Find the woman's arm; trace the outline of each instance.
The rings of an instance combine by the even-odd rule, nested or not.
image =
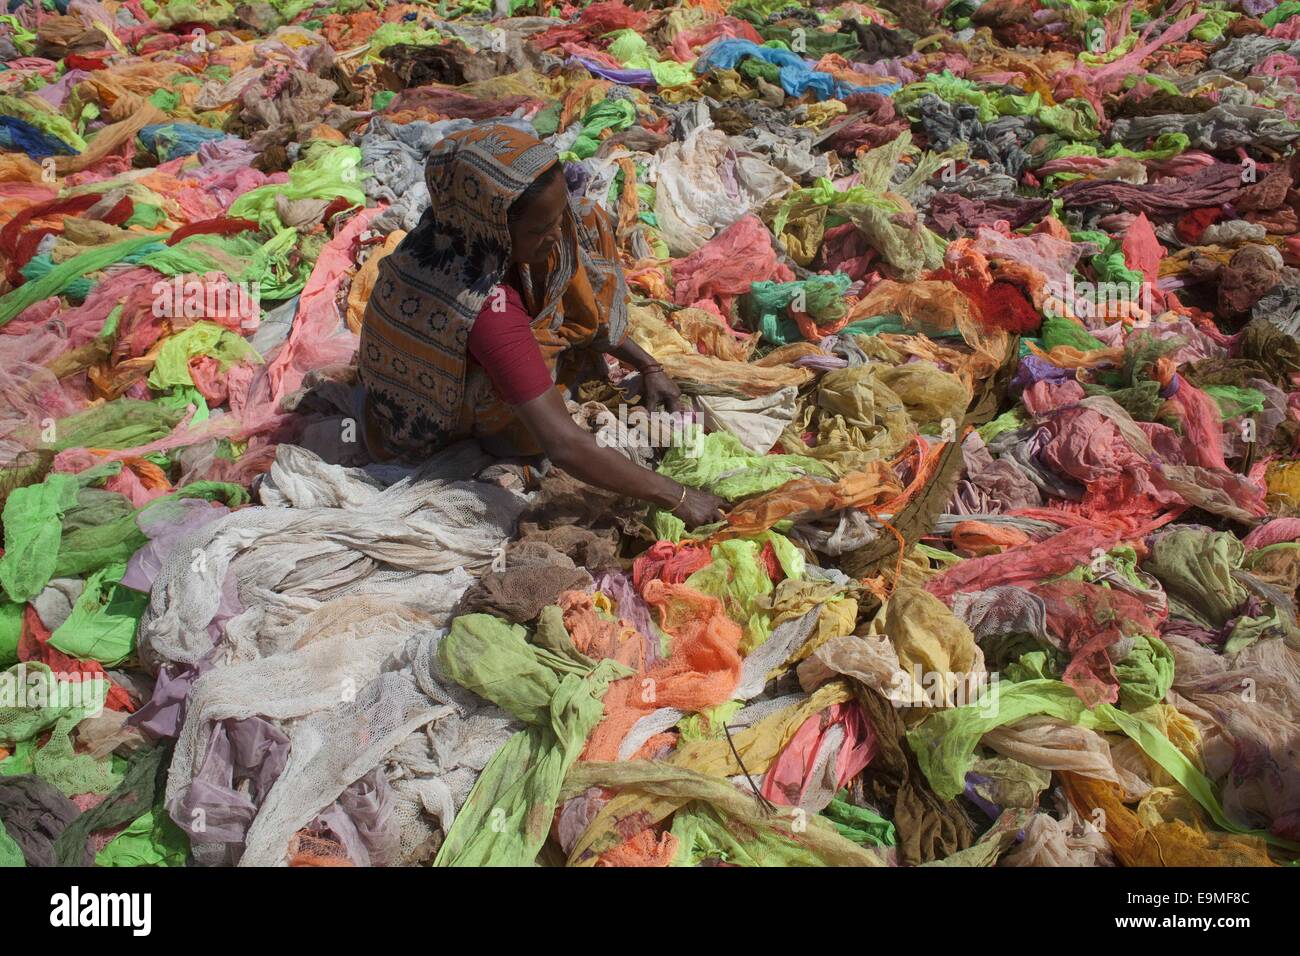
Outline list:
[[[713,495],[683,486],[671,479],[633,463],[612,448],[599,445],[594,436],[581,428],[572,420],[558,391],[552,388],[536,398],[514,407],[515,414],[527,427],[550,461],[563,470],[584,482],[603,489],[645,500],[671,511],[692,527],[721,519],[725,500]]]

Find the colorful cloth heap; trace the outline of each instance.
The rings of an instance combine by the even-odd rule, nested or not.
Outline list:
[[[1300,155],[1300,3],[1269,0],[976,0],[583,2],[464,2],[43,0],[0,13],[0,865],[599,866],[1273,866],[1300,860]],[[730,502],[725,520],[689,531],[674,515],[581,484],[544,462],[523,469],[462,440],[411,466],[372,463],[360,434],[359,333],[382,263],[427,209],[426,160],[478,121],[504,122],[548,144],[575,199],[601,217],[623,270],[627,331],[676,381],[699,415],[668,429],[643,414],[638,376],[610,361],[567,392],[575,420],[636,461]]]

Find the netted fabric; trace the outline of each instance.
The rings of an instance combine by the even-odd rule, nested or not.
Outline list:
[[[1296,757],[1295,727],[1300,721],[1300,665],[1297,654],[1278,639],[1257,642],[1230,659],[1182,635],[1166,634],[1166,641],[1174,655],[1175,675],[1170,700],[1195,721],[1203,736],[1205,770],[1212,779],[1222,779],[1223,811],[1242,826],[1270,826],[1275,834],[1294,840],[1300,837],[1300,762]]]
[[[1134,773],[1114,758],[1109,738],[1094,730],[1051,717],[1033,716],[991,731],[982,737],[982,744],[996,752],[1045,771],[1067,771],[1117,784],[1126,799],[1137,800],[1150,790],[1150,780]]]
[[[209,633],[225,601],[227,613],[235,617],[231,591],[238,593],[238,606],[256,617],[266,614],[265,605],[279,605],[292,615],[316,607],[321,596],[329,597],[382,571],[407,572],[409,585],[418,572],[433,574],[487,568],[512,529],[524,499],[497,486],[483,483],[402,480],[382,493],[357,474],[348,475],[347,493],[357,499],[369,490],[370,498],[354,507],[247,508],[220,519],[179,540],[167,556],[154,584],[150,606],[141,623],[139,642],[142,658],[155,666],[167,661],[194,664],[210,653],[216,635]],[[340,481],[345,471],[313,457],[305,460],[314,476],[327,475]],[[304,453],[281,446],[276,459],[299,464]],[[413,595],[426,590],[431,582],[425,579],[409,589]]]
[[[482,735],[463,743],[449,742],[484,705],[454,699],[431,669],[432,653],[407,646],[445,623],[478,569],[488,567],[511,532],[525,499],[494,484],[403,475],[392,485],[361,471],[330,465],[302,449],[281,445],[261,491],[275,505],[228,513],[177,539],[163,552],[141,634],[141,652],[155,664],[198,666],[167,782],[166,801],[175,821],[191,832],[195,861],[204,864],[279,865],[290,860],[290,844],[299,832],[319,841],[333,812],[337,829],[346,829],[343,801],[370,803],[382,792],[382,821],[372,825],[373,834],[392,834],[391,847],[379,854],[385,862],[417,858],[439,824],[448,826],[479,771],[504,739],[505,715],[474,728]],[[238,780],[244,751],[213,751],[218,742],[262,723],[285,740],[281,761],[261,782],[237,818],[221,825],[222,808],[211,803],[221,791],[221,764],[233,758]],[[419,474],[456,473],[480,463],[477,457],[452,449],[452,468],[446,460],[421,469]],[[360,778],[379,770],[386,776],[363,799],[353,792]],[[338,832],[353,856],[372,853],[366,838]],[[216,830],[195,829],[196,809],[217,821]],[[425,736],[431,725],[443,734]]]

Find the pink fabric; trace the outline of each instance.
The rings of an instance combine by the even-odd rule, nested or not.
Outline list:
[[[1011,549],[1000,554],[968,559],[929,580],[925,589],[945,601],[958,592],[983,590],[994,585],[1017,585],[1062,575],[1091,560],[1095,547],[1107,552],[1120,539],[1117,534],[1087,525],[1066,529],[1045,541]]]
[[[337,302],[338,296],[355,260],[354,252],[359,236],[382,211],[379,207],[360,211],[324,246],[301,295],[289,338],[268,369],[270,393],[267,397],[272,405],[299,388],[305,375],[314,368],[349,362],[357,349],[357,336],[344,326]]]
[[[1222,424],[1217,404],[1209,395],[1191,385],[1186,379],[1178,376],[1178,389],[1169,399],[1168,404],[1176,409],[1184,425],[1184,438],[1183,443],[1185,458],[1189,463],[1222,470],[1228,470],[1224,457]]]
[[[1242,542],[1247,551],[1255,550],[1275,544],[1300,540],[1300,518],[1283,517],[1275,519],[1252,530]]]
[[[734,223],[690,255],[673,263],[674,302],[679,305],[698,305],[701,300],[713,299],[723,315],[729,314],[736,297],[748,291],[754,281],[767,280],[785,282],[794,280],[794,275],[789,268],[777,260],[768,229],[752,213]]]
[[[845,735],[835,759],[836,787],[843,787],[867,766],[876,753],[877,742],[874,730],[855,701],[837,704],[808,718],[802,725],[766,773],[761,790],[763,797],[778,805],[795,806],[800,804],[812,782],[810,775],[815,768],[815,762],[826,734],[834,726],[843,726]]]

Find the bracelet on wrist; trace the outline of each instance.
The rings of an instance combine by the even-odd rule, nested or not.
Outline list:
[[[682,490],[680,498],[674,506],[670,509],[670,513],[675,513],[677,509],[681,507],[684,502],[688,492],[688,487],[682,484]]]

